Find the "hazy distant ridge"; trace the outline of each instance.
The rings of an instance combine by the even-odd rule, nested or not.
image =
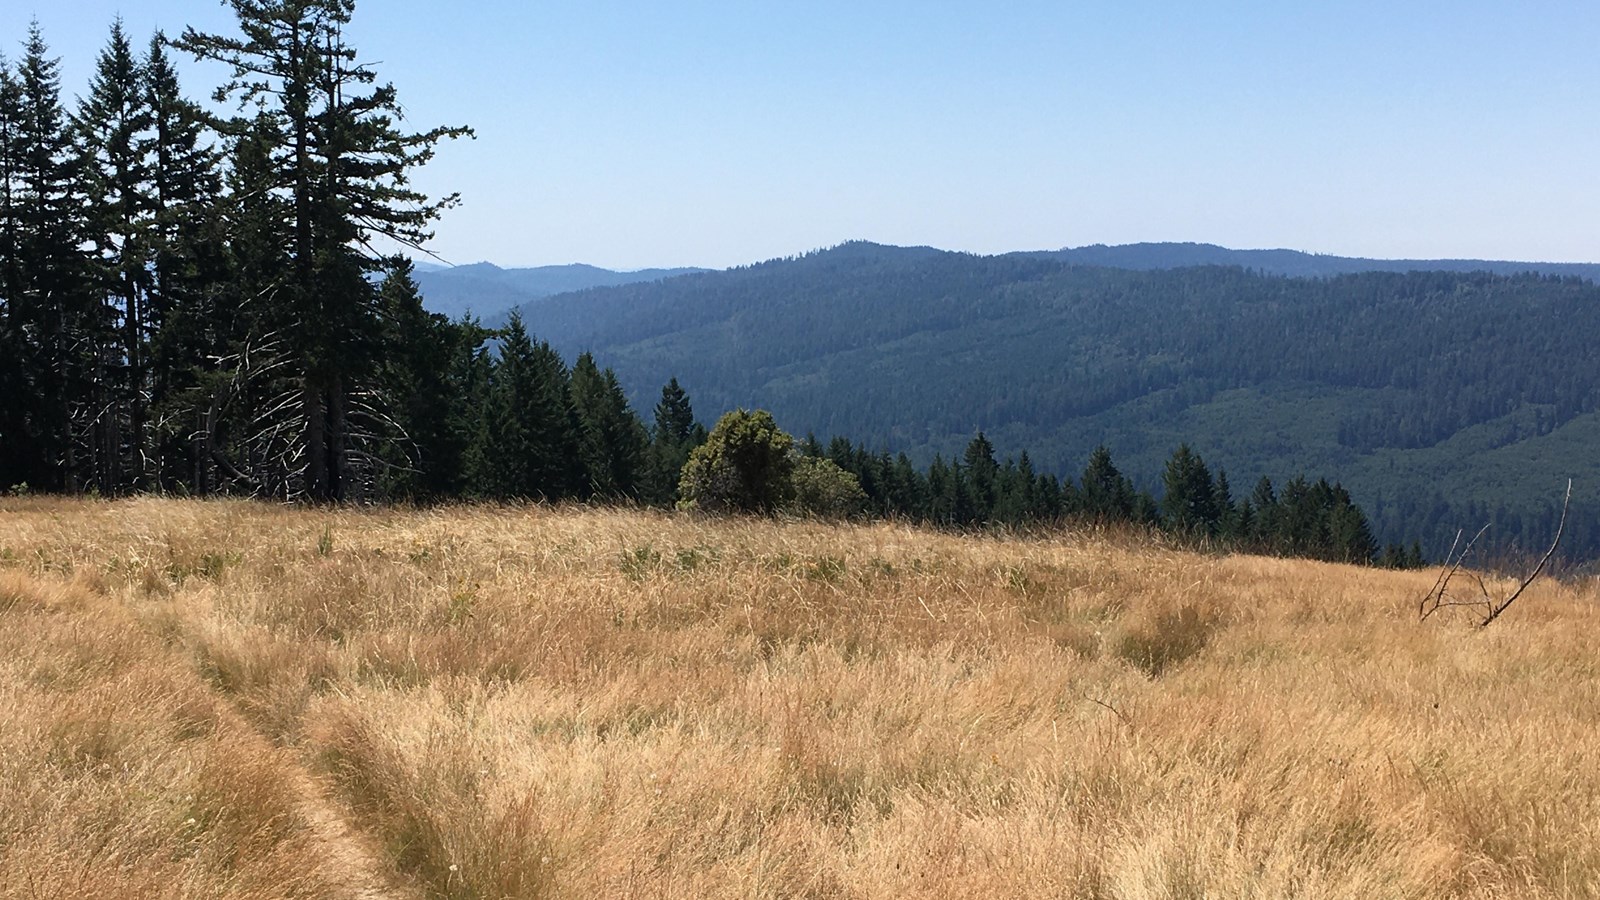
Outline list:
[[[648,269],[624,272],[580,264],[505,269],[486,262],[451,267],[419,266],[415,275],[428,309],[455,318],[469,311],[483,319],[494,318],[513,307],[544,297],[596,287],[606,287],[656,281],[676,276],[706,271],[694,268]]]
[[[1210,244],[1163,242],[1108,246],[1099,244],[1036,254],[1079,264],[1138,270],[1150,270],[1209,265],[1240,266],[1270,274],[1300,277],[1319,277],[1366,272],[1407,272],[1411,271],[1484,272],[1506,275],[1534,272],[1539,274],[1581,277],[1590,280],[1600,280],[1600,264],[1463,259],[1374,259],[1325,255],[1285,249],[1237,250]]]
[[[1082,265],[1146,271],[1208,265],[1237,266],[1269,274],[1297,277],[1324,277],[1365,272],[1406,272],[1410,271],[1483,272],[1505,275],[1531,272],[1600,281],[1600,264],[1458,259],[1421,260],[1342,257],[1284,249],[1238,250],[1205,243],[1156,242],[1119,245],[1093,245],[1049,251],[1028,251],[1004,255],[1038,257]],[[500,321],[509,309],[547,297],[599,287],[612,287],[715,271],[692,267],[619,271],[581,264],[506,269],[487,262],[449,267],[420,263],[415,274],[429,310],[457,318],[468,311],[487,321]],[[827,251],[840,258],[855,254],[926,258],[946,252],[928,247],[896,247],[854,240]]]

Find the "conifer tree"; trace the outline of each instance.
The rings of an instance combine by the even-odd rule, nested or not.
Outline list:
[[[688,394],[673,377],[663,388],[661,398],[654,410],[654,426],[651,432],[647,466],[647,476],[644,488],[646,501],[655,505],[672,506],[679,500],[678,487],[683,467],[693,449],[706,441],[706,429],[696,421]]]
[[[487,336],[475,323],[452,323],[445,316],[425,310],[413,275],[414,267],[409,258],[395,257],[380,287],[383,310],[383,345],[387,348],[379,368],[378,381],[394,399],[391,407],[400,437],[391,454],[387,490],[411,497],[438,499],[459,491],[463,441],[453,422],[453,412],[466,394],[466,386],[456,380],[462,370],[456,361]]]
[[[229,354],[218,350],[238,337],[240,323],[229,312],[238,305],[220,300],[224,294],[239,297],[238,274],[230,265],[230,248],[250,239],[245,233],[226,234],[227,204],[222,193],[224,150],[212,145],[201,109],[184,96],[160,31],[152,37],[143,61],[151,135],[148,164],[155,209],[149,235],[151,261],[145,315],[150,335],[148,359],[153,462],[157,482],[165,489],[181,485],[199,494],[211,490],[209,436],[204,426],[214,393],[201,386],[215,368],[214,359]],[[260,206],[248,193],[234,193],[234,204]],[[246,187],[236,178],[234,188]]]
[[[27,399],[32,395],[29,345],[22,316],[25,306],[18,305],[23,279],[19,246],[21,210],[18,197],[17,171],[22,147],[19,134],[22,111],[21,87],[6,56],[0,52],[0,490],[8,489],[27,479],[36,467],[36,444]]]
[[[1266,552],[1276,552],[1280,545],[1280,510],[1277,495],[1270,477],[1263,475],[1258,481],[1247,501],[1253,509],[1251,526],[1248,534],[1254,549]]]
[[[580,426],[579,437],[580,455],[586,475],[588,491],[594,496],[609,499],[637,497],[648,437],[643,427],[627,403],[626,397],[613,371],[608,369],[601,371],[587,351],[575,362],[571,376],[571,395]]]
[[[971,511],[968,515],[971,519],[982,521],[990,517],[995,507],[999,469],[992,444],[980,430],[966,447],[963,454],[964,467]]]
[[[1167,526],[1177,531],[1190,534],[1207,535],[1215,532],[1219,516],[1216,504],[1216,486],[1203,460],[1186,443],[1180,445],[1169,460],[1163,474],[1164,493],[1162,507]]]
[[[1082,512],[1089,517],[1102,521],[1131,521],[1135,515],[1133,486],[1114,464],[1108,449],[1102,444],[1092,452],[1081,479],[1079,495]]]
[[[84,486],[84,465],[89,423],[96,412],[92,405],[94,359],[89,352],[88,335],[96,330],[98,310],[88,289],[87,261],[83,252],[84,227],[75,153],[60,96],[58,61],[51,58],[36,21],[31,27],[16,74],[16,123],[11,180],[16,275],[8,299],[12,328],[23,335],[22,357],[28,380],[21,439],[32,447],[13,479],[53,490],[77,491]]]
[[[73,119],[79,154],[79,179],[87,204],[86,238],[91,247],[90,274],[98,310],[88,337],[95,368],[90,471],[100,493],[111,494],[146,484],[145,461],[154,459],[147,432],[147,416],[150,399],[149,364],[152,325],[148,307],[155,198],[149,161],[153,120],[145,76],[119,20],[114,21],[107,44],[101,52],[90,88]]]
[[[370,377],[378,351],[379,314],[375,288],[366,277],[381,261],[365,250],[379,237],[417,248],[431,236],[428,227],[456,198],[431,201],[408,185],[409,172],[428,161],[441,140],[470,133],[464,128],[440,128],[417,134],[402,133],[395,125],[402,115],[394,87],[380,84],[342,36],[354,13],[354,0],[229,0],[243,37],[204,34],[188,28],[176,45],[198,58],[224,62],[233,74],[217,95],[263,106],[257,121],[271,127],[270,153],[277,176],[273,189],[283,197],[291,263],[274,299],[294,316],[281,341],[298,383],[295,403],[285,409],[297,431],[293,452],[279,459],[280,467],[303,459],[289,474],[296,493],[322,502],[355,497],[369,471],[370,444],[381,418]]]

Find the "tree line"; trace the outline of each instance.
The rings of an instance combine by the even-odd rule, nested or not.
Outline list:
[[[899,517],[948,527],[1021,526],[1072,519],[1137,524],[1258,551],[1365,562],[1378,554],[1364,516],[1340,486],[1297,478],[1277,490],[1265,479],[1242,500],[1185,445],[1173,455],[1161,500],[1134,487],[1100,447],[1077,481],[1035,471],[1027,454],[1000,463],[988,438],[978,433],[961,457],[918,468],[903,454],[872,453],[846,439],[793,441],[764,413],[730,412],[711,432],[697,422],[688,395],[675,379],[664,385],[649,426],[634,412],[614,371],[584,353],[571,365],[515,317],[498,329],[425,311],[408,258],[372,249],[380,241],[419,249],[454,197],[432,200],[409,188],[408,174],[464,128],[401,132],[397,97],[343,40],[354,6],[349,0],[232,0],[240,35],[153,35],[141,53],[114,23],[86,95],[71,109],[62,101],[57,64],[35,24],[16,63],[0,62],[0,488],[119,496],[139,492],[226,494],[318,501],[577,499],[739,511]],[[231,74],[215,98],[237,101],[241,114],[222,118],[185,97],[169,53],[222,63]],[[1382,561],[1402,565],[1416,556],[1389,547]]]
[[[409,186],[409,173],[429,160],[440,141],[470,134],[464,127],[403,132],[396,92],[363,63],[342,36],[354,10],[352,0],[232,0],[240,34],[153,35],[142,53],[115,22],[84,97],[71,109],[62,102],[58,68],[35,22],[16,64],[0,57],[0,478],[46,490],[119,494],[150,489],[202,494],[225,490],[329,502],[375,496],[407,445],[391,358],[399,330],[376,277],[399,264],[374,246],[421,247],[430,225],[456,198],[431,200]],[[170,54],[174,51],[222,64],[230,74],[214,99],[237,103],[238,114],[222,118],[184,96]]]

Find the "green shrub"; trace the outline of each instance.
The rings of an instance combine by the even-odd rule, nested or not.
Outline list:
[[[770,513],[783,507],[790,497],[795,463],[792,454],[793,438],[778,428],[771,414],[765,410],[748,411],[741,409],[727,413],[720,419],[704,444],[693,451],[683,469],[679,490],[682,507],[709,512]]]

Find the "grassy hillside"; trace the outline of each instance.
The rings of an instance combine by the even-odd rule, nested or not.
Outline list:
[[[1540,583],[1493,629],[1414,616],[1432,576],[1273,559],[1192,555],[1124,536],[1074,532],[1039,538],[959,537],[898,527],[708,520],[653,513],[529,507],[362,512],[152,500],[108,503],[0,499],[0,705],[10,726],[0,740],[0,895],[592,897],[596,896],[1579,897],[1600,894],[1600,742],[1594,693],[1600,620],[1594,584]]]
[[[1005,455],[1027,450],[1040,469],[1074,476],[1102,441],[1135,480],[1153,486],[1176,444],[1187,441],[1245,491],[1262,474],[1281,480],[1301,472],[1343,481],[1374,516],[1382,541],[1422,539],[1432,555],[1442,554],[1458,529],[1497,519],[1493,540],[1543,547],[1555,528],[1551,502],[1574,477],[1578,510],[1600,509],[1600,459],[1560,434],[1588,430],[1587,418],[1600,413],[1600,377],[1578,364],[1600,340],[1600,287],[1580,279],[1443,272],[1353,274],[1327,278],[1286,278],[1221,267],[1150,271],[1082,267],[1041,254],[981,257],[916,248],[849,245],[805,257],[661,282],[552,297],[523,308],[529,328],[570,354],[591,349],[647,410],[668,378],[677,376],[708,420],[736,405],[770,408],[790,431],[844,436],[927,463],[937,453],[951,459],[981,428]],[[1585,512],[1568,538],[1567,549],[1577,558],[1600,557],[1600,522]]]

